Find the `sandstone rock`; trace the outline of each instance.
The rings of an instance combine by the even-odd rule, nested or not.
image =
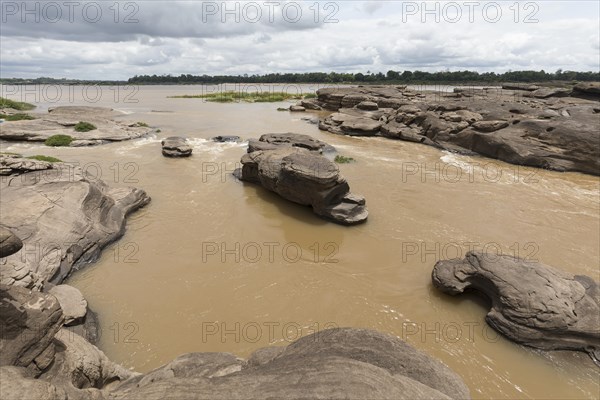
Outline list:
[[[193,148],[188,144],[187,139],[182,137],[169,137],[161,141],[162,149],[162,154],[167,157],[177,158],[178,157],[188,157],[192,155]]]
[[[534,91],[540,89],[540,87],[539,86],[526,83],[504,83],[506,84],[502,84],[502,89],[509,90],[517,90],[530,91]]]
[[[49,108],[49,114],[37,115],[37,119],[8,122],[4,122],[0,131],[0,139],[18,141],[45,141],[48,137],[59,134],[68,135],[74,138],[74,143],[88,145],[101,144],[110,142],[128,140],[138,138],[150,133],[152,129],[147,127],[131,126],[124,122],[117,121],[113,118],[121,114],[111,109],[98,107],[60,106],[62,107]],[[97,129],[86,132],[76,132],[73,126],[80,121],[92,123]]]
[[[314,99],[310,99],[306,100],[301,100],[300,105],[306,109],[309,110],[322,110],[322,107],[318,104],[318,100]]]
[[[300,105],[291,105],[289,109],[290,109],[291,112],[302,112],[306,111],[306,108]]]
[[[4,366],[0,368],[0,397],[4,400],[67,400],[68,398],[65,391],[45,381],[39,379],[35,379],[26,369],[9,366]]]
[[[266,189],[274,192],[286,199],[302,205],[310,206],[317,215],[344,225],[351,225],[363,222],[367,219],[368,214],[365,204],[364,198],[350,194],[348,183],[340,174],[336,164],[314,151],[310,151],[305,148],[285,146],[273,149],[251,151],[242,157],[241,162],[243,166],[237,175],[242,180],[259,184]]]
[[[596,99],[600,98],[600,82],[583,82],[578,84],[573,87],[574,94],[581,95],[586,95]]]
[[[514,257],[474,252],[469,252],[464,260],[458,259],[439,261],[435,266],[432,273],[432,280],[435,287],[446,293],[455,295],[471,289],[481,292],[491,300],[491,309],[485,318],[489,325],[510,339],[522,344],[546,350],[564,349],[589,352],[596,360],[600,359],[600,291],[596,282],[587,276],[571,275],[539,263],[531,262]]]
[[[0,227],[0,257],[6,257],[15,253],[19,251],[22,247],[22,241],[14,234],[9,230],[1,226]]]
[[[126,216],[131,212],[147,204],[151,200],[144,191],[132,188],[110,188],[100,180],[86,176],[81,168],[56,162],[51,170],[30,172],[0,180],[0,190],[2,194],[2,206],[0,210],[0,219],[19,237],[23,239],[23,248],[18,252],[5,258],[0,265],[0,279],[1,283],[41,288],[44,282],[61,283],[73,269],[98,257],[102,248],[120,237],[124,232]]]
[[[370,101],[363,101],[356,106],[358,109],[370,111],[375,111],[379,109],[379,107],[377,103]]]
[[[546,99],[552,97],[565,97],[571,94],[571,90],[562,88],[541,88],[527,94],[526,96],[534,97],[541,99]]]
[[[292,133],[273,133],[262,135],[259,140],[250,139],[249,144],[248,153],[259,150],[271,150],[283,147],[294,147],[303,148],[311,151],[315,151],[320,153],[325,152],[331,152],[336,151],[334,147],[322,141],[316,139],[308,135]]]
[[[20,156],[6,155],[0,155],[0,175],[6,176],[15,174],[19,174],[27,172],[48,170],[53,168],[52,163],[31,159],[27,159]]]
[[[167,393],[169,398],[188,398],[192,392],[195,399],[257,399],[261,398],[286,399],[394,399],[466,399],[470,398],[468,390],[459,377],[438,361],[428,356],[397,338],[369,330],[345,328],[323,331],[303,338],[288,346],[271,351],[259,350],[245,363],[231,355],[194,353],[180,357],[173,362],[148,374],[130,379],[109,393],[112,399],[162,399]]]
[[[505,128],[509,125],[508,122],[504,121],[479,121],[472,124],[473,128],[479,131],[484,132],[494,132],[501,129]]]
[[[79,290],[71,286],[62,284],[60,285],[54,286],[47,292],[57,298],[63,313],[65,319],[64,324],[67,325],[72,325],[81,322],[84,318],[87,312],[87,302]]]
[[[108,389],[128,379],[139,375],[109,360],[103,352],[75,333],[62,329],[56,336],[57,351],[54,362],[50,368],[42,374],[39,378],[51,383],[56,386],[62,388],[71,397],[81,396],[81,390],[88,389]]]
[[[586,97],[556,98],[569,94],[569,90],[557,88],[536,88],[526,87],[527,93],[516,96],[513,92],[493,91],[486,90],[473,98],[440,100],[439,93],[424,92],[421,100],[415,94],[409,101],[405,98],[409,93],[390,86],[386,88],[365,86],[356,88],[331,88],[318,90],[319,101],[338,111],[321,119],[318,129],[337,134],[355,136],[380,136],[422,143],[462,154],[477,154],[515,164],[544,168],[559,171],[576,171],[600,176],[600,108],[597,102]],[[342,108],[342,99],[355,94],[351,99],[374,97],[381,108],[380,101],[401,104],[397,107],[368,111],[355,108]],[[547,95],[555,97],[526,100],[521,97],[535,94],[543,97]]]
[[[18,286],[7,286],[0,283],[0,320],[1,324],[0,347],[0,366],[14,365],[20,367],[26,367],[32,371],[37,371],[35,360],[52,346],[46,356],[52,358],[53,354],[53,341],[55,335],[61,327],[63,322],[62,312],[58,301],[55,297]]]

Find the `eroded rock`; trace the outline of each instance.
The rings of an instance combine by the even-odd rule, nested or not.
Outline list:
[[[178,157],[188,157],[192,155],[193,148],[189,145],[187,139],[182,137],[169,137],[161,141],[162,149],[162,154],[167,157],[177,158]]]
[[[515,257],[475,252],[468,252],[464,259],[458,259],[439,261],[435,266],[432,273],[433,285],[440,290],[451,295],[457,295],[468,289],[479,291],[491,299],[491,309],[486,317],[487,323],[499,332],[518,343],[546,350],[556,350],[561,349],[583,351],[590,353],[596,360],[600,359],[600,291],[596,282],[588,276],[571,275],[540,263],[526,261]]]

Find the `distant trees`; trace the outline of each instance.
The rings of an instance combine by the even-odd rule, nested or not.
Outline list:
[[[211,84],[234,83],[399,83],[403,84],[444,83],[480,83],[485,84],[505,82],[522,82],[526,83],[535,82],[564,81],[600,81],[600,72],[590,72],[564,71],[560,69],[553,73],[543,71],[510,71],[499,74],[493,72],[457,71],[428,72],[424,71],[397,71],[389,70],[385,75],[381,72],[354,73],[320,72],[298,73],[275,73],[260,75],[215,75],[217,76],[183,74],[178,76],[166,75],[137,75],[127,81],[132,84]]]

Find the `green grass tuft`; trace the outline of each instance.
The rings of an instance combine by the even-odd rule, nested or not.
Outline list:
[[[8,115],[10,114],[1,114],[0,112],[0,119],[3,119],[7,121],[14,121],[27,120],[31,120],[35,119],[35,118],[27,114],[20,113],[16,114]]]
[[[143,122],[138,122],[135,124],[139,127],[149,127],[149,125],[147,123]]]
[[[305,95],[304,94],[304,99],[312,99],[317,98],[317,95],[314,93],[310,93]]]
[[[96,129],[98,128],[94,125],[90,123],[82,121],[81,121],[77,123],[74,128],[76,132],[86,132],[91,131]]]
[[[259,103],[270,102],[280,102],[292,99],[303,99],[302,95],[283,92],[248,92],[227,91],[223,92],[198,95],[189,95],[171,96],[168,98],[180,98],[191,99],[200,98],[212,102],[226,103],[237,102],[255,102]]]
[[[57,147],[65,147],[70,145],[73,140],[72,136],[66,135],[54,135],[48,138],[47,138],[45,142],[44,142],[46,146]]]
[[[346,157],[341,155],[337,155],[334,160],[337,163],[341,164],[345,164],[356,161],[354,159],[350,157]]]
[[[35,105],[23,102],[19,102],[8,99],[1,97],[0,98],[0,109],[3,108],[10,108],[15,109],[21,111],[31,110],[35,108],[36,107]]]
[[[33,156],[30,156],[26,158],[40,161],[44,161],[52,163],[59,162],[63,162],[63,161],[57,158],[49,156],[41,155],[37,155]]]

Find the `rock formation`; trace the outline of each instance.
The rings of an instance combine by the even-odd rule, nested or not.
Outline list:
[[[22,240],[23,248],[18,252],[7,257],[0,266],[0,283],[41,289],[44,282],[60,283],[78,266],[96,259],[102,248],[123,235],[126,215],[151,201],[143,190],[131,188],[110,188],[100,180],[87,178],[81,168],[65,163],[50,163],[32,160],[27,160],[29,172],[23,172],[22,165],[0,181],[0,190],[2,194],[2,206],[0,210],[0,218],[3,224]],[[6,157],[0,156],[0,166]]]
[[[193,148],[188,144],[187,139],[182,137],[169,137],[161,141],[162,147],[162,154],[167,157],[188,157],[192,155]]]
[[[241,159],[242,167],[236,174],[241,180],[259,184],[266,189],[274,192],[286,199],[302,205],[311,206],[316,214],[322,217],[344,225],[353,225],[366,221],[368,214],[363,197],[351,193],[347,181],[341,176],[337,165],[319,153],[329,145],[302,135],[286,134],[280,135],[265,135],[258,141],[250,141],[248,151]]]
[[[195,399],[299,399],[303,398],[320,399],[364,399],[368,398],[385,399],[469,399],[469,391],[459,377],[442,364],[395,337],[368,330],[346,328],[326,330],[303,338],[286,347],[261,349],[257,351],[246,361],[225,353],[194,353],[181,356],[170,363],[147,374],[129,379],[110,393],[111,399],[162,399],[167,393],[170,399],[188,398],[192,392]]]
[[[487,323],[499,332],[510,339],[522,344],[546,350],[566,349],[589,352],[596,361],[600,359],[600,291],[597,283],[590,277],[579,275],[571,275],[542,264],[528,261],[513,257],[473,252],[468,252],[464,260],[458,259],[439,261],[434,267],[432,274],[433,285],[440,290],[451,295],[456,295],[470,289],[483,293],[491,302],[491,309],[486,318]]]
[[[571,89],[525,87],[521,90],[506,91],[501,89],[459,90],[454,93],[414,92],[400,89],[394,86],[321,89],[317,92],[319,103],[322,107],[336,112],[322,119],[318,128],[332,133],[353,136],[381,136],[431,145],[443,149],[469,155],[477,154],[519,165],[525,165],[560,171],[576,171],[600,176],[600,97],[590,98],[599,92],[598,86],[593,84],[579,84],[572,92],[586,94],[586,98],[570,97]]]
[[[44,141],[54,135],[68,135],[74,139],[69,146],[80,146],[95,145],[138,138],[150,133],[154,129],[144,126],[140,126],[136,123],[127,123],[113,120],[120,113],[108,108],[76,106],[63,106],[50,108],[48,114],[33,114],[37,119],[8,122],[4,122],[0,131],[0,139],[15,141]],[[74,129],[75,125],[81,121],[88,122],[94,125],[97,129],[85,132],[78,132]]]

